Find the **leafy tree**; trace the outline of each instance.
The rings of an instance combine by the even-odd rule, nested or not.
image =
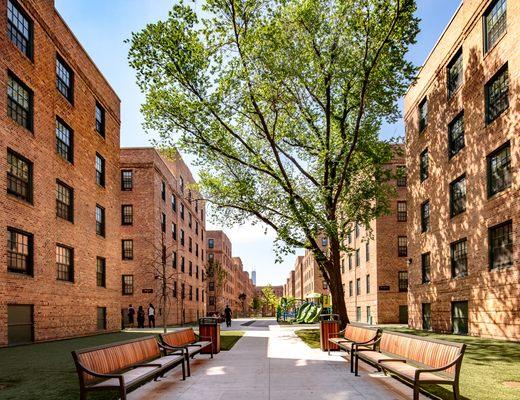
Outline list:
[[[353,223],[364,224],[369,230],[369,220],[389,211],[389,200],[393,193],[388,181],[392,176],[384,166],[393,156],[392,146],[378,137],[382,119],[393,121],[399,116],[397,102],[411,82],[416,70],[404,57],[418,30],[414,0],[206,0],[200,11],[181,3],[173,7],[166,20],[147,25],[142,31],[132,34],[129,62],[136,71],[137,82],[147,98],[142,108],[146,128],[159,131],[164,146],[175,145],[194,155],[201,169],[200,182],[204,196],[210,202],[217,221],[227,224],[242,223],[247,220],[263,223],[277,233],[277,250],[280,258],[298,246],[312,250],[331,292],[334,307],[344,324],[348,322],[341,279],[340,260],[342,251],[351,251],[344,242]],[[316,238],[328,237],[327,247]]]
[[[246,293],[240,293],[238,297],[238,298],[242,305],[242,312],[245,313],[245,302],[247,297]]]
[[[263,306],[263,300],[256,296],[252,299],[251,306],[251,307],[255,313],[256,315]]]

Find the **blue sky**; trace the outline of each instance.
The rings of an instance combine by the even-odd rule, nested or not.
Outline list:
[[[130,37],[131,32],[140,30],[145,24],[165,18],[174,1],[168,0],[55,0],[56,7],[91,57],[118,94],[121,100],[121,146],[148,146],[151,137],[145,134],[141,127],[142,120],[139,109],[144,99],[135,83],[134,74],[127,62],[128,45],[123,42]],[[234,255],[242,257],[246,270],[257,269],[257,284],[283,284],[294,262],[294,256],[288,256],[282,264],[274,264],[273,241],[274,235],[270,233],[266,235],[260,226],[243,225],[224,229],[232,241]],[[417,65],[421,65],[459,5],[460,0],[417,0],[418,6],[417,14],[421,21],[421,32],[418,37],[418,41],[407,57]],[[385,124],[380,135],[385,138],[401,135],[405,132],[401,121],[395,124]],[[210,222],[208,229],[214,229]]]

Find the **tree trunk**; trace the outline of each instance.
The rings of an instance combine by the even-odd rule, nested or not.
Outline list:
[[[329,277],[329,289],[331,294],[334,313],[338,314],[340,319],[342,330],[349,322],[344,295],[343,284],[341,274],[341,264],[339,244],[337,240],[329,240],[330,245],[329,250],[330,257],[325,267]]]

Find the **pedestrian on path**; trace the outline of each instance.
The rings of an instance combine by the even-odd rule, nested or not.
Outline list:
[[[134,317],[136,312],[132,304],[130,304],[128,310],[128,321],[131,328],[134,328]]]
[[[145,317],[145,313],[143,308],[141,305],[138,307],[137,316],[137,320],[138,328],[144,328]]]
[[[149,328],[155,328],[155,309],[152,303],[150,303],[148,309],[148,316]]]
[[[232,311],[229,306],[230,305],[226,305],[226,307],[224,311],[225,315],[226,325],[227,327],[231,327],[231,323]]]

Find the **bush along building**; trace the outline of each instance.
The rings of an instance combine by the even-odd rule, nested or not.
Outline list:
[[[0,3],[0,141],[3,195],[0,210],[1,231],[0,245],[0,346],[55,339],[117,330],[121,327],[120,308],[120,252],[117,244],[119,236],[119,172],[120,100],[55,9],[53,0],[5,0]]]
[[[414,86],[410,87],[405,99],[406,146],[407,150],[409,225],[409,325],[414,328],[498,338],[520,340],[520,247],[519,243],[520,194],[519,92],[520,60],[518,50],[520,2],[511,0],[464,0],[425,62]]]

